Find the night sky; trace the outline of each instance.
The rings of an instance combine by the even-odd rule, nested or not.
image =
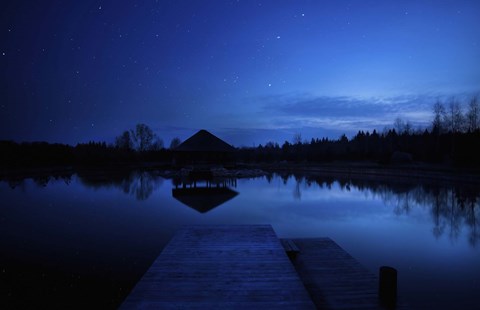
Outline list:
[[[462,98],[480,92],[480,1],[420,1],[245,1],[23,1],[2,1],[0,11],[0,138],[21,141],[44,141],[74,144],[91,140],[113,142],[115,136],[139,123],[147,123],[168,144],[173,136],[185,139],[199,129],[206,129],[237,146],[258,144],[273,140],[281,143],[299,133],[306,139],[325,136],[337,139],[344,132],[350,135],[360,130],[382,129],[393,124],[397,116],[409,121],[415,126],[427,126],[432,117],[432,106],[436,99]]]

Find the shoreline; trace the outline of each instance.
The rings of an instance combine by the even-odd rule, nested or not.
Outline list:
[[[480,183],[480,171],[473,169],[458,168],[442,165],[433,165],[420,163],[388,165],[383,165],[371,162],[334,162],[330,163],[261,163],[251,164],[245,163],[237,164],[234,169],[212,168],[212,177],[217,178],[249,178],[267,176],[272,174],[285,175],[291,175],[300,174],[305,177],[324,176],[336,176],[356,178],[405,179],[412,181],[418,180],[445,181],[472,183]],[[184,170],[172,167],[168,164],[151,162],[137,165],[77,166],[61,166],[30,168],[1,168],[0,173],[0,181],[19,180],[31,178],[54,177],[67,177],[75,174],[96,175],[105,177],[123,175],[138,171],[147,171],[168,179],[180,177],[187,177]]]
[[[408,164],[382,165],[374,163],[342,162],[322,164],[289,164],[288,166],[268,165],[262,167],[263,170],[276,173],[301,173],[305,176],[327,175],[334,176],[347,176],[355,178],[369,178],[390,179],[394,178],[399,179],[407,179],[411,181],[416,180],[447,181],[480,183],[480,171],[460,169],[446,166],[421,164]]]

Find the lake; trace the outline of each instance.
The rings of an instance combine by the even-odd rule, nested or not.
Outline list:
[[[280,238],[330,237],[373,273],[382,265],[394,266],[398,271],[400,299],[417,309],[478,309],[480,302],[480,188],[478,184],[416,179],[375,178],[371,176],[323,175],[312,176],[279,174],[247,179],[223,179],[208,184],[202,181],[184,186],[181,180],[164,178],[154,172],[109,173],[84,172],[69,175],[0,181],[0,267],[2,288],[0,309],[8,306],[23,307],[34,301],[38,308],[83,308],[88,307],[117,308],[179,227],[194,224],[271,224]]]

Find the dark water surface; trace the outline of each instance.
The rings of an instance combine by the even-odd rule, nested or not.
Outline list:
[[[87,307],[116,308],[147,269],[179,227],[192,224],[271,224],[279,237],[330,237],[375,274],[381,265],[395,266],[399,273],[399,296],[416,309],[478,309],[480,304],[480,187],[476,184],[457,184],[445,182],[406,180],[322,176],[312,177],[276,175],[251,179],[223,180],[212,189],[205,188],[207,182],[197,182],[197,189],[183,188],[180,180],[165,179],[148,172],[136,172],[126,175],[74,175],[62,178],[44,178],[0,182],[0,246],[1,308],[25,306],[34,303],[39,308],[82,308]]]

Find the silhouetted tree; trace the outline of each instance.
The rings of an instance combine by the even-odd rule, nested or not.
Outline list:
[[[170,149],[174,149],[180,145],[181,144],[181,140],[177,137],[176,137],[172,139],[170,145]]]
[[[480,104],[476,95],[470,101],[468,106],[468,110],[466,115],[467,125],[467,129],[472,132],[480,128]]]
[[[398,132],[400,134],[404,132],[406,127],[406,123],[399,117],[397,117],[394,122],[394,127],[397,133]]]
[[[445,129],[443,120],[446,118],[446,114],[444,105],[438,100],[437,100],[433,106],[433,110],[434,116],[432,124],[432,132],[436,134],[441,134]]]
[[[156,135],[154,133],[153,141],[151,147],[148,149],[151,151],[159,151],[163,149],[164,148],[164,144],[163,140]]]
[[[448,130],[453,133],[461,132],[463,128],[464,120],[460,103],[454,98],[452,98],[449,103],[447,112],[445,115],[445,122],[447,125]]]
[[[155,135],[151,128],[144,124],[137,124],[135,128],[135,130],[131,130],[131,135],[136,149],[141,152],[151,150],[154,148],[154,141]]]
[[[302,143],[302,137],[300,133],[295,133],[293,137],[292,142],[294,145],[298,145]]]
[[[129,150],[133,149],[133,142],[129,131],[124,131],[121,135],[115,138],[115,147],[119,148],[120,149]]]

